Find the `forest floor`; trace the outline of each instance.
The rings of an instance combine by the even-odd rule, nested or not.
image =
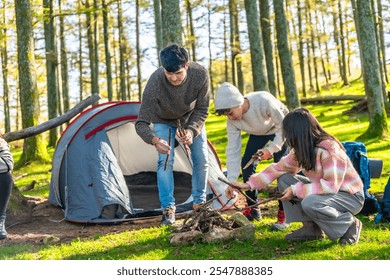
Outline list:
[[[103,235],[158,226],[160,226],[161,216],[138,219],[116,224],[95,224],[75,223],[69,222],[64,220],[64,214],[62,209],[51,204],[47,199],[33,198],[35,206],[32,211],[31,221],[7,225],[8,239],[0,241],[0,246],[23,245],[42,245],[48,242],[56,244],[69,243],[73,240],[78,239],[87,239]],[[177,220],[183,219],[187,214],[176,214]],[[227,212],[233,212],[237,210],[230,210]],[[241,201],[237,204],[242,206]],[[261,214],[266,214],[263,210]]]
[[[0,241],[0,245],[6,246],[26,244],[27,245],[42,245],[48,240],[58,239],[58,241],[53,243],[68,243],[75,239],[91,238],[97,235],[103,235],[148,227],[159,226],[161,217],[156,217],[117,224],[104,225],[100,224],[95,224],[73,223],[64,220],[64,214],[62,209],[53,205],[47,200],[40,201],[35,201],[36,205],[33,209],[31,221],[7,226],[8,240]]]

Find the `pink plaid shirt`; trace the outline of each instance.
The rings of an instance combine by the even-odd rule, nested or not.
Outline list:
[[[338,143],[332,140],[325,140],[320,143],[316,149],[316,157],[315,170],[309,170],[301,169],[295,159],[294,150],[291,150],[289,154],[284,157],[277,163],[272,164],[259,173],[252,175],[247,183],[254,189],[260,189],[266,186],[281,176],[286,173],[296,174],[301,171],[305,176],[309,178],[310,183],[299,182],[291,186],[294,195],[301,199],[311,194],[332,194],[342,191],[353,194],[363,190],[363,184],[351,161],[343,149]]]

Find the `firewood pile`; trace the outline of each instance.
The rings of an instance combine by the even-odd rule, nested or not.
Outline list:
[[[215,243],[224,242],[230,240],[244,240],[253,238],[254,234],[254,226],[241,212],[237,212],[230,216],[226,216],[222,215],[220,210],[212,209],[208,206],[212,203],[207,202],[185,217],[182,225],[176,227],[170,238],[171,245],[201,243]]]

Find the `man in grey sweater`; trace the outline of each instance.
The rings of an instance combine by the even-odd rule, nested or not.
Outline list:
[[[147,143],[155,146],[158,153],[157,174],[157,182],[160,200],[163,211],[162,224],[173,224],[175,220],[174,178],[173,173],[175,135],[180,122],[183,130],[179,137],[179,141],[184,145],[188,146],[193,168],[192,177],[192,187],[193,207],[196,208],[206,200],[206,193],[208,170],[208,160],[207,139],[205,127],[205,121],[208,115],[210,99],[209,82],[209,76],[207,70],[196,62],[189,62],[187,50],[173,43],[160,52],[160,58],[162,66],[151,75],[143,92],[141,107],[136,124],[136,130],[139,136]],[[165,163],[168,154],[168,162]]]

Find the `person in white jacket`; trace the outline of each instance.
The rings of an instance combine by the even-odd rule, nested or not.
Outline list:
[[[262,151],[261,160],[267,160],[273,157],[275,163],[287,152],[284,143],[284,138],[282,132],[282,123],[284,118],[288,111],[285,105],[270,93],[265,91],[261,91],[249,93],[243,96],[237,88],[229,83],[224,82],[216,92],[214,103],[216,115],[223,115],[227,116],[227,126],[228,142],[226,150],[226,157],[227,179],[231,182],[236,182],[242,170],[243,182],[246,182],[252,174],[256,173],[256,169],[258,162],[254,161],[248,168],[244,168],[256,152]],[[261,212],[259,206],[252,206],[258,202],[257,198],[258,194],[257,191],[247,191],[246,194],[249,198],[247,201],[248,208],[242,213],[250,220],[261,220]],[[285,217],[282,204],[279,201],[278,218],[277,222],[273,224],[271,228],[275,230],[284,230],[290,225],[285,222]],[[245,149],[243,156],[241,155],[242,145],[241,132],[249,133],[249,137]]]

